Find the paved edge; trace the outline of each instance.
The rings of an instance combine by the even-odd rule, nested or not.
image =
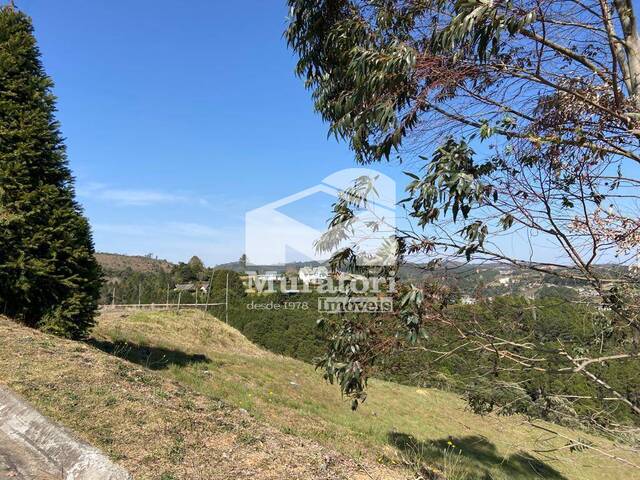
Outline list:
[[[66,429],[43,416],[24,400],[10,390],[6,386],[0,385],[0,430],[14,441],[39,452],[59,471],[63,473],[64,480],[132,480],[132,476],[124,469],[116,465],[99,450],[84,442],[78,440]]]

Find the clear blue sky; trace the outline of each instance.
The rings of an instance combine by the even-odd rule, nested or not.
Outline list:
[[[71,167],[76,177],[78,197],[92,223],[96,247],[100,251],[134,254],[152,254],[174,261],[184,261],[197,254],[209,265],[235,260],[244,252],[244,215],[248,211],[313,186],[335,171],[355,166],[347,146],[327,137],[327,127],[313,110],[310,95],[294,72],[295,58],[283,39],[287,12],[285,0],[228,2],[205,0],[182,2],[163,0],[136,0],[128,3],[102,0],[16,0],[17,6],[32,17],[46,70],[54,81],[63,133],[66,139]],[[319,195],[288,209],[284,212],[319,229],[327,219],[332,197]],[[516,235],[500,240],[504,250],[528,251],[528,244]],[[407,179],[395,165],[374,166],[398,181],[398,197]],[[539,244],[535,255],[555,259],[554,250]]]
[[[140,0],[125,3],[102,0],[17,0],[16,5],[32,17],[45,68],[54,81],[63,133],[66,139],[71,167],[76,177],[78,197],[93,226],[96,249],[102,251],[135,254],[153,253],[176,262],[197,253],[208,265],[237,259],[244,250],[244,212],[313,185],[336,170],[355,166],[347,147],[327,138],[327,129],[313,109],[309,93],[293,72],[295,59],[283,39],[287,10],[284,0],[230,2],[199,0],[187,2]],[[330,197],[307,203],[307,216],[318,226],[326,219]]]

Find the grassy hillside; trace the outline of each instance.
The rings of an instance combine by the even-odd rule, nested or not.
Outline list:
[[[98,262],[107,273],[119,272],[130,269],[135,272],[142,272],[142,273],[163,271],[169,273],[174,265],[166,260],[153,258],[144,256],[133,256],[109,253],[96,253],[96,258]]]
[[[391,466],[424,463],[445,472],[450,480],[510,479],[563,479],[640,478],[640,470],[629,464],[640,464],[640,455],[622,452],[607,441],[537,421],[538,429],[520,417],[478,417],[466,410],[464,401],[454,395],[436,390],[408,387],[381,381],[372,381],[369,400],[356,412],[351,412],[348,403],[340,398],[337,388],[325,385],[310,365],[262,351],[236,331],[199,312],[127,313],[102,314],[94,333],[94,344],[100,348],[162,373],[166,377],[188,386],[208,398],[220,398],[245,409],[257,418],[275,426],[282,432],[313,440],[365,461],[372,451],[379,463]],[[598,450],[570,451],[569,440],[578,438]],[[613,454],[622,457],[622,461],[612,460]],[[560,435],[553,435],[544,429],[552,429]]]
[[[19,325],[0,316],[0,381],[22,395],[46,415],[62,423],[82,438],[100,448],[132,473],[136,479],[171,480],[218,480],[239,479],[278,480],[362,480],[403,478],[391,470],[365,458],[357,462],[316,442],[285,433],[254,418],[248,413],[210,395],[200,395],[186,384],[175,381],[167,369],[166,375],[107,354],[97,348],[114,349],[114,344],[109,341],[84,343],[63,340]],[[154,370],[172,364],[172,369],[190,365],[204,370],[213,368],[203,355],[183,353],[173,347],[165,351],[158,348],[136,349]],[[233,332],[210,321],[207,332],[217,339],[216,346],[239,358],[249,358],[260,353]],[[182,326],[191,320],[188,316],[172,323],[174,327]],[[132,351],[116,349],[114,353],[121,354]],[[153,359],[165,359],[158,364]],[[118,319],[107,319],[106,324]]]

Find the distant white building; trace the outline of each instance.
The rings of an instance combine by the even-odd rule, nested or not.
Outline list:
[[[183,284],[176,284],[174,290],[174,291],[179,292],[185,291],[188,292],[192,292],[196,291],[197,287],[196,284],[192,283],[187,283]]]
[[[347,272],[337,272],[334,274],[334,278],[339,281],[349,282],[364,281],[369,280],[366,276],[358,274],[355,274]]]
[[[329,273],[326,267],[321,266],[319,267],[303,267],[299,269],[298,274],[299,278],[306,284],[318,284],[325,281],[329,278]]]
[[[460,298],[460,303],[463,304],[467,305],[471,305],[476,303],[476,298],[472,297],[468,295],[465,295]]]
[[[276,271],[267,271],[262,274],[258,275],[257,276],[257,280],[258,279],[262,281],[281,281],[285,279],[284,275],[280,274]]]

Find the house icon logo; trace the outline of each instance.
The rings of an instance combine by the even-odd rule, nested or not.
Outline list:
[[[352,168],[338,171],[323,179],[319,184],[275,201],[245,213],[245,252],[250,262],[256,265],[283,264],[294,261],[299,261],[301,257],[312,261],[325,261],[333,252],[317,252],[316,243],[324,232],[303,223],[283,213],[278,209],[318,193],[324,193],[338,199],[341,192],[352,187],[358,179],[367,178],[372,185],[375,195],[368,198],[367,207],[355,212],[356,217],[349,225],[351,247],[355,245],[362,256],[371,259],[377,259],[379,264],[386,264],[392,257],[375,255],[384,246],[387,250],[395,230],[396,184],[391,178],[372,169],[362,168]],[[336,246],[335,251],[345,248],[346,242]],[[374,222],[379,226],[372,228]],[[328,218],[332,212],[327,212]]]

